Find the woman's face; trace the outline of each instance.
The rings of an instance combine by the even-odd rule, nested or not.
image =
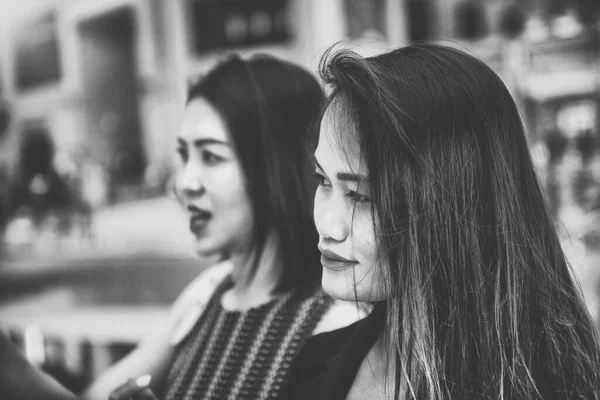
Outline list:
[[[369,188],[368,173],[361,159],[357,138],[349,124],[343,121],[344,117],[336,117],[339,105],[335,100],[325,113],[321,125],[318,145],[315,152],[316,166],[316,173],[319,179],[319,185],[315,194],[314,217],[319,236],[319,249],[322,254],[321,260],[323,267],[322,284],[325,291],[333,297],[345,300],[372,301],[382,300],[386,297],[380,288],[380,267],[377,260],[377,252]],[[343,140],[344,149],[339,148],[339,129],[344,129]]]
[[[198,98],[191,101],[186,107],[181,132],[178,138],[178,152],[180,156],[180,167],[177,175],[176,186],[179,197],[189,217],[190,230],[195,235],[195,249],[200,256],[226,255],[245,253],[250,248],[254,222],[252,207],[246,190],[244,174],[225,123],[218,112],[204,99]]]

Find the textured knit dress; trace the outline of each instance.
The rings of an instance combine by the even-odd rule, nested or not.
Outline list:
[[[242,311],[225,310],[221,304],[221,296],[234,284],[228,276],[217,286],[202,315],[185,339],[177,346],[174,362],[169,373],[164,393],[164,400],[279,399],[285,391],[289,373],[297,355],[330,305],[332,301],[318,286],[285,294],[257,307]]]

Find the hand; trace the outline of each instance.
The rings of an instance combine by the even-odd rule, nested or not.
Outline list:
[[[110,393],[109,400],[158,400],[149,387],[151,377],[147,374],[136,379],[128,379],[126,383],[120,386]]]

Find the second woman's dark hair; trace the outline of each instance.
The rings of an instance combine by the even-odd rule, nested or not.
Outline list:
[[[365,59],[347,51],[327,53],[322,61],[321,76],[333,88],[332,100],[340,105],[338,115],[356,128],[370,183],[383,290],[391,295],[384,305],[387,313],[384,339],[397,395],[416,399],[597,399],[600,393],[600,352],[594,327],[572,277],[534,170],[522,122],[514,101],[500,78],[482,61],[457,49],[431,44],[412,45],[388,53]]]
[[[278,234],[280,254],[283,260],[282,275],[275,290],[284,291],[305,283],[316,282],[320,276],[319,254],[316,247],[317,238],[311,214],[313,189],[310,184],[310,172],[307,142],[310,130],[318,115],[324,94],[316,78],[303,68],[267,55],[257,55],[247,60],[231,55],[189,88],[188,102],[196,98],[204,98],[217,110],[227,126],[246,177],[248,195],[252,203],[254,218],[254,239],[255,259],[251,276],[255,273],[268,234],[273,230]]]

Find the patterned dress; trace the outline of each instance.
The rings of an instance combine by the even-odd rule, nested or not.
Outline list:
[[[165,393],[165,400],[277,399],[285,389],[291,368],[297,355],[333,301],[318,287],[294,291],[278,297],[265,304],[243,311],[233,311],[224,309],[221,304],[221,296],[234,284],[228,276],[218,286],[209,300],[202,315],[185,339],[177,347],[174,362],[169,373]]]

